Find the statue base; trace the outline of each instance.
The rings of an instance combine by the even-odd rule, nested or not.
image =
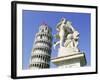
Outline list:
[[[80,53],[79,49],[77,48],[70,48],[62,47],[58,49],[58,57],[65,56],[67,56]]]
[[[78,53],[73,53],[69,55],[65,55],[65,54],[60,56],[60,55],[56,58],[51,59],[51,62],[58,66],[58,68],[65,68],[78,67],[86,65],[86,61],[85,54],[81,52],[76,52]],[[62,54],[63,54],[63,53],[62,52]],[[66,54],[67,54],[67,53],[66,52]]]

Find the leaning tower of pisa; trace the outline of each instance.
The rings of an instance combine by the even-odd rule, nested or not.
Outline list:
[[[43,24],[39,27],[39,31],[40,32],[36,33],[34,44],[32,50],[32,52],[30,62],[29,68],[32,69],[36,69],[49,68],[50,66],[51,51],[52,43],[52,38],[51,29],[45,24]]]

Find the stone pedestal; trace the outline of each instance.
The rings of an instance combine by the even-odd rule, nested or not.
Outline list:
[[[77,51],[73,48],[65,48],[67,49],[63,48],[60,48],[58,52],[58,57],[54,58],[50,61],[53,61],[51,62],[58,66],[58,68],[67,68],[74,67],[78,67],[86,65],[86,60],[84,52]]]
[[[58,49],[58,57],[65,56],[67,56],[80,53],[79,49],[77,48],[68,48],[62,47]]]

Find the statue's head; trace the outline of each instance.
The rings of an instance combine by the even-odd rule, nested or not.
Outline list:
[[[66,21],[65,17],[64,19],[63,17],[61,20],[62,23],[65,23]]]

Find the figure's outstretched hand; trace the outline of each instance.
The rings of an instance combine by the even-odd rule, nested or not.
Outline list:
[[[53,44],[54,49],[56,49],[54,48],[60,44],[60,41],[54,42],[54,46]]]
[[[56,42],[54,42],[53,48],[55,49],[56,46]]]

